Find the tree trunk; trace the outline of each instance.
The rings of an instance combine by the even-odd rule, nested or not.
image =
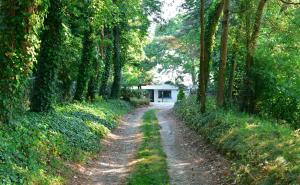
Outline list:
[[[98,88],[98,84],[100,67],[100,63],[99,58],[93,57],[92,62],[93,60],[92,65],[93,69],[91,69],[93,74],[92,73],[88,84],[87,97],[86,96],[87,101],[89,101],[93,102],[95,100]]]
[[[101,80],[101,84],[100,88],[99,95],[105,98],[107,98],[108,94],[107,92],[108,80],[109,80],[112,63],[113,49],[113,34],[111,28],[106,28],[104,34],[107,41],[107,42],[104,47],[104,70],[102,74]]]
[[[6,0],[2,0],[0,4],[0,53],[0,119],[0,123],[9,123],[17,113],[24,110],[24,100],[26,99],[25,94],[27,84],[35,57],[34,52],[35,48],[33,46],[36,39],[31,39],[37,35],[33,32],[35,25],[35,21],[39,21],[38,11],[36,11],[37,3],[33,0],[16,1]]]
[[[75,93],[74,100],[81,101],[82,101],[85,93],[86,93],[88,82],[90,78],[90,74],[92,58],[93,42],[92,38],[93,32],[91,26],[91,24],[88,29],[85,31],[83,41],[83,45],[82,54],[81,63],[79,67],[79,71],[77,81],[76,91]]]
[[[59,47],[62,42],[60,32],[62,28],[62,22],[61,13],[62,5],[61,1],[54,0],[50,0],[50,7],[46,18],[44,24],[46,29],[43,32],[41,38],[41,47],[37,71],[36,82],[35,80],[31,104],[31,111],[37,112],[48,111],[52,109],[52,105],[55,98],[56,87],[58,68],[59,56],[58,58]]]
[[[225,89],[225,74],[227,59],[227,52],[228,48],[227,44],[228,40],[229,20],[229,0],[225,0],[224,3],[224,10],[223,27],[223,31],[221,41],[221,48],[220,53],[221,59],[220,63],[219,68],[218,85],[216,102],[218,107],[222,107],[224,106],[224,102],[225,94],[224,95]]]
[[[99,89],[100,72],[100,61],[103,61],[104,59],[104,31],[105,30],[101,29],[100,34],[101,39],[101,43],[100,45],[96,47],[97,54],[98,55],[93,57],[92,68],[91,70],[92,72],[89,82],[87,94],[86,100],[93,102],[95,100],[97,92]]]
[[[114,78],[112,87],[111,92],[111,98],[115,99],[119,99],[120,97],[121,86],[122,70],[121,51],[121,33],[120,26],[118,25],[116,25],[113,30],[114,38],[114,54],[113,58],[114,70]]]
[[[205,38],[204,43],[205,41],[204,56],[204,64],[205,82],[205,86],[207,90],[208,85],[210,70],[210,66],[211,58],[213,47],[213,42],[215,35],[217,27],[220,17],[221,17],[224,4],[224,0],[220,0],[220,2],[215,5],[215,7],[213,11],[209,13],[208,19],[209,21],[205,29]]]
[[[231,102],[232,102],[232,100],[234,85],[235,73],[237,65],[237,60],[236,62],[237,55],[237,51],[235,50],[239,49],[237,47],[237,43],[234,43],[233,48],[232,56],[231,61],[231,66],[229,79],[228,84],[228,93],[227,91],[228,97],[228,101]]]
[[[201,28],[200,41],[200,64],[199,83],[199,95],[198,99],[200,100],[200,109],[203,114],[206,110],[206,95],[205,76],[205,66],[204,49],[205,45],[204,38],[205,31],[204,14],[205,0],[201,0],[200,9],[200,24]]]
[[[254,54],[256,49],[256,45],[259,34],[264,8],[266,4],[267,0],[260,0],[256,13],[255,20],[252,32],[250,39],[247,44],[246,65],[245,69],[246,73],[246,75],[244,81],[244,86],[245,88],[243,98],[242,106],[241,109],[250,113],[254,113],[255,111],[255,99],[254,82],[252,78],[251,72],[253,67]]]
[[[232,52],[231,63],[230,74],[228,83],[227,98],[229,102],[233,102],[232,101],[234,86],[235,74],[237,66],[237,62],[238,48],[239,50],[238,45],[239,41],[240,33],[241,26],[238,26],[238,30],[237,28],[235,38],[232,48]]]

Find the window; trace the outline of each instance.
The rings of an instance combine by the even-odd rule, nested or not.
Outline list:
[[[171,93],[171,91],[169,90],[160,90],[162,91],[158,91],[158,98],[167,99],[171,99],[172,98]]]

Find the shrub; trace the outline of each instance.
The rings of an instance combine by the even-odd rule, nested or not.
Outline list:
[[[138,107],[142,106],[146,106],[150,104],[150,100],[147,98],[130,98],[130,102],[133,106]]]
[[[98,101],[93,104],[79,103],[54,107],[56,110],[47,114],[43,113],[28,113],[18,118],[16,125],[0,125],[0,184],[57,184],[63,182],[63,176],[68,172],[68,168],[63,164],[67,161],[74,161],[79,162],[83,161],[100,150],[99,140],[117,125],[118,117],[127,112],[132,108],[129,104],[122,101]]]
[[[123,100],[128,101],[130,101],[130,98],[143,98],[145,96],[145,92],[144,90],[136,89],[123,88],[121,91],[121,95]]]
[[[299,129],[300,127],[300,89],[299,91],[300,83],[300,69],[293,60],[281,59],[282,61],[286,61],[284,64],[280,63],[280,59],[276,58],[275,60],[270,56],[261,55],[260,57],[256,58],[255,63],[255,70],[252,71],[255,83],[254,90],[256,95],[255,99],[257,104],[256,111],[265,116],[268,116],[276,119],[280,121],[288,122],[292,127]]]
[[[295,131],[286,125],[280,125],[274,122],[257,117],[229,110],[217,110],[211,100],[208,104],[208,112],[204,114],[200,114],[200,109],[195,96],[193,96],[177,103],[174,109],[176,115],[192,128],[197,131],[206,138],[222,152],[230,157],[235,162],[233,168],[236,175],[235,180],[237,184],[300,184],[300,160],[299,156],[300,150],[300,136],[299,131]]]
[[[177,101],[181,101],[181,100],[185,99],[185,94],[183,90],[181,89],[180,89],[178,94],[177,97]]]

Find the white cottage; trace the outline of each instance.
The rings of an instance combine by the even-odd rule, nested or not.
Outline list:
[[[152,85],[144,86],[140,87],[144,90],[147,90],[149,93],[149,97],[152,103],[153,102],[157,103],[160,102],[175,102],[177,101],[177,97],[179,90],[179,88],[175,86],[167,84],[163,84],[161,85]]]

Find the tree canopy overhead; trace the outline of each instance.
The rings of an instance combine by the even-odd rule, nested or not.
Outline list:
[[[203,45],[204,51],[203,67],[204,81],[203,91],[210,95],[217,94],[218,100],[222,108],[235,104],[242,111],[265,114],[281,119],[291,120],[291,115],[298,117],[293,121],[297,124],[299,117],[299,67],[299,34],[297,30],[299,26],[299,6],[297,1],[284,1],[278,0],[268,1],[264,0],[248,1],[229,1],[228,16],[225,9],[228,2],[223,0],[214,0],[201,2],[200,0],[186,0],[182,6],[185,11],[169,21],[158,26],[156,30],[156,37],[146,48],[146,54],[155,66],[160,61],[164,70],[184,68],[184,73],[192,76],[195,85],[201,85],[201,80],[195,77],[201,75],[201,70],[198,64],[201,55],[200,28],[203,23],[204,41]],[[200,21],[200,8],[203,4],[204,8],[204,20]],[[223,23],[228,18],[228,31]],[[281,112],[279,107],[285,107]],[[224,51],[225,46],[229,49]],[[225,42],[223,38],[228,38]],[[292,112],[287,113],[287,109]]]
[[[62,0],[56,1],[46,0],[4,1],[0,3],[1,14],[0,19],[1,27],[0,31],[1,51],[1,65],[0,122],[9,122],[13,119],[14,115],[27,109],[29,96],[32,111],[49,111],[55,102],[68,101],[73,98],[80,101],[84,99],[93,100],[97,93],[100,92],[99,87],[108,88],[107,84],[114,84],[111,93],[107,89],[101,90],[103,96],[111,96],[118,99],[121,86],[121,77],[124,66],[129,65],[140,60],[150,24],[150,16],[159,17],[161,2],[157,0],[132,0],[128,1],[110,0],[101,1],[97,0],[82,1],[70,0]]]

